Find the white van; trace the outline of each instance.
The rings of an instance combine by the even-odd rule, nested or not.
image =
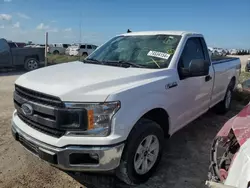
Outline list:
[[[55,55],[58,54],[65,54],[65,50],[72,45],[69,44],[57,43],[55,44],[50,44],[48,48],[47,47],[47,52]]]
[[[73,46],[69,47],[69,55],[74,56],[83,56],[87,57],[90,54],[97,48],[97,46],[92,44],[74,44],[76,45],[71,45]]]

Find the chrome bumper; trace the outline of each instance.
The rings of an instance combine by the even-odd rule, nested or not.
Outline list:
[[[118,167],[120,163],[120,160],[124,146],[124,143],[113,146],[71,146],[60,148],[49,145],[39,141],[31,137],[25,133],[21,130],[12,122],[12,133],[15,139],[21,143],[27,150],[31,152],[35,155],[54,166],[60,169],[68,171],[84,171],[88,172],[99,171],[109,171],[114,169]],[[91,156],[87,158],[93,158],[95,162],[88,162],[84,161],[87,156]],[[77,160],[82,162],[77,163]]]

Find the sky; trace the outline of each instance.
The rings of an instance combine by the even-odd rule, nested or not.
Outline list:
[[[202,33],[209,46],[227,48],[245,48],[250,49],[250,0],[242,0],[238,1],[234,0],[128,0],[124,1],[118,0],[0,0],[0,38],[4,38],[14,41],[23,42],[32,41],[36,43],[44,43],[44,37],[46,30],[49,34],[49,43],[62,43],[85,42],[93,43],[99,45],[105,42],[116,35],[126,32],[128,28],[133,31],[146,31],[171,30],[192,31]]]

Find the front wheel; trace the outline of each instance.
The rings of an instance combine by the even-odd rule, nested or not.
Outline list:
[[[164,135],[163,131],[159,125],[153,121],[146,119],[141,119],[135,126],[127,140],[128,140],[123,153],[121,161],[116,173],[119,179],[130,185],[142,183],[148,180],[156,169],[158,164],[160,161],[162,154],[164,142]]]

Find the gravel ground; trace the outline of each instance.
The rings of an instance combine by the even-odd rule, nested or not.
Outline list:
[[[12,113],[14,109],[12,100],[13,84],[16,79],[21,73],[15,72],[10,73],[0,73],[0,128],[0,187],[6,188],[23,187],[27,188],[42,187],[50,188],[67,187],[67,188],[94,187],[100,188],[105,187],[127,187],[112,177],[106,177],[82,174],[70,175],[55,168],[35,157],[20,146],[12,137],[10,129],[10,122]],[[137,186],[137,188],[164,188],[168,187],[175,188],[202,188],[207,178],[207,174],[209,162],[209,151],[212,140],[217,132],[226,121],[240,111],[243,106],[233,101],[232,111],[223,116],[219,116],[210,111],[202,116],[174,135],[166,143],[165,151],[159,168],[152,178],[145,184]],[[243,56],[242,63],[244,67],[247,57]],[[87,186],[91,184],[94,186]]]

